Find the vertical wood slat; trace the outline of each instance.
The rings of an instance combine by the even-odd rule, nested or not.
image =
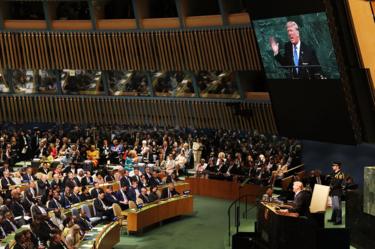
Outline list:
[[[5,122],[5,118],[6,116],[4,112],[3,114],[3,109],[4,108],[0,107],[0,123],[1,123]],[[0,99],[0,101],[1,106],[2,104]]]
[[[6,63],[5,48],[4,49],[3,33],[0,32],[0,47],[1,55],[2,55],[0,59],[0,68],[2,69],[7,68]]]
[[[83,98],[83,104],[84,102],[83,106],[85,106],[87,118],[87,123],[94,123],[92,122],[91,111],[91,101],[90,103],[91,98]]]
[[[23,66],[22,59],[23,53],[22,55],[21,40],[21,34],[17,34],[14,38],[16,55],[16,68],[22,68]]]
[[[6,111],[5,100],[4,102],[5,97],[1,97],[1,106],[3,118],[2,117],[3,122],[7,122],[8,121],[7,118],[8,116]]]
[[[16,101],[14,96],[10,96],[8,97],[9,101],[10,102],[8,102],[11,107],[12,113],[13,115],[12,116],[13,122],[18,123],[19,123],[18,117],[17,106]]]
[[[10,68],[16,68],[14,67],[14,63],[13,48],[11,38],[12,35],[9,33],[8,32],[6,37],[7,37],[6,41],[8,53],[8,57],[10,58],[9,63]]]
[[[41,57],[41,49],[40,49],[42,44],[41,43],[39,37],[40,39],[40,34],[38,33],[36,33],[34,38],[35,46],[35,52],[36,60],[37,64],[35,65],[38,67],[33,69],[38,69],[43,68],[42,65],[42,60],[40,59]]]

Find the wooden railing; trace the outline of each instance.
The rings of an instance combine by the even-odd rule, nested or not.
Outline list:
[[[246,101],[232,102],[184,99],[127,98],[105,97],[51,96],[18,96],[14,95],[6,96],[0,96],[0,123],[9,122],[20,124],[37,122],[44,123],[75,123],[105,125],[115,124],[136,125],[153,125],[169,127],[221,128],[228,129],[240,129],[247,130],[256,129],[261,132],[270,133],[277,133],[275,122],[270,102],[250,102]]]
[[[127,69],[138,70],[189,70],[193,71],[202,70],[261,70],[261,64],[257,49],[254,33],[252,27],[239,27],[235,28],[198,30],[185,30],[138,32],[42,32],[0,33],[0,69],[90,69],[113,70],[123,70]]]

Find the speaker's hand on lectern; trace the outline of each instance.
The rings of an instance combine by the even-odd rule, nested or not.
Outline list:
[[[269,42],[271,47],[274,54],[275,57],[279,52],[279,44],[275,39],[274,37],[270,37]]]

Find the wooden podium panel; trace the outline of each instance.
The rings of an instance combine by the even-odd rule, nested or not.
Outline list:
[[[157,223],[177,216],[184,215],[190,215],[193,211],[193,196],[181,196],[161,201],[157,203],[148,205],[139,210],[127,209],[128,214],[127,218],[128,224],[128,232],[135,232],[139,231],[144,228]]]

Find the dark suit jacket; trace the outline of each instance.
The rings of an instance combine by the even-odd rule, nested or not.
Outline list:
[[[142,200],[144,204],[152,202],[149,200],[149,198],[147,194],[145,196],[141,194],[140,196],[139,194],[139,198],[142,199]]]
[[[34,217],[38,215],[41,215],[42,213],[42,211],[35,205],[34,204],[31,208],[31,212]],[[43,208],[46,210],[47,213],[48,211],[45,207],[41,206]]]
[[[164,199],[169,198],[169,192],[172,192],[171,193],[172,198],[174,195],[179,195],[179,194],[175,189],[171,191],[170,191],[169,190],[168,188],[164,188],[161,195],[161,199]]]
[[[12,226],[8,220],[4,220],[1,225],[2,225],[2,226],[4,230],[7,234],[14,232],[15,232],[15,231]],[[13,223],[16,227],[17,229],[18,227],[17,225],[16,222],[13,221]]]
[[[148,182],[150,186],[156,186],[161,184],[162,183],[161,179],[157,178],[152,178],[154,177],[150,178]]]
[[[121,187],[126,186],[129,188],[131,186],[130,177],[123,177],[120,179],[120,183]]]
[[[88,194],[81,194],[79,195],[82,202],[93,198],[91,196],[90,193],[86,193]]]
[[[41,166],[38,170],[38,172],[44,174],[49,174],[47,173],[51,170],[48,169],[45,169],[42,167]]]
[[[79,186],[80,182],[79,184],[79,180],[77,183],[76,179],[67,179],[65,182],[65,187],[67,186],[71,189],[72,189],[76,186]]]
[[[46,147],[41,148],[43,149],[37,148],[37,149],[34,154],[34,157],[39,157],[40,154],[42,154],[42,156],[47,157],[49,153],[48,152],[48,148]]]
[[[2,190],[3,189],[9,189],[10,184],[11,185],[15,185],[14,181],[9,177],[8,176],[8,181],[4,178],[1,179]],[[9,184],[8,182],[9,180]]]
[[[62,180],[60,180],[57,182],[56,180],[52,180],[51,185],[50,183],[51,187],[51,188],[55,188],[55,186],[59,186],[61,191],[62,190],[64,189],[64,184]]]
[[[106,211],[103,205],[102,204],[102,203],[97,197],[94,201],[94,206],[96,211],[96,215],[97,217],[101,217],[105,216]]]
[[[50,227],[44,222],[40,222],[40,224],[37,230],[33,231],[35,234],[40,240],[40,241],[45,243],[50,239],[50,235],[52,231]]]
[[[71,203],[68,197],[63,193],[61,195],[61,199],[60,201],[62,206],[65,207],[65,208],[70,206],[71,204]]]
[[[1,229],[0,231],[0,239],[1,239],[5,238],[7,234],[6,235],[5,230],[3,227],[4,233],[3,233]],[[0,225],[2,228],[1,224]]]
[[[115,196],[107,193],[105,193],[104,202],[107,206],[112,206],[113,203],[118,203],[118,201]]]
[[[93,177],[89,177],[89,179],[86,178],[88,177],[83,177],[81,180],[81,184],[82,186],[91,185],[93,184]]]
[[[62,207],[64,206],[60,203],[60,201],[53,198],[54,199],[51,199],[48,203],[47,208],[53,210],[51,209],[55,209],[59,208],[58,205],[59,203],[61,208]]]
[[[153,202],[159,199],[158,195],[156,193],[152,192],[148,195],[148,197],[150,202]]]
[[[81,230],[86,231],[88,231],[92,229],[92,226],[89,220],[85,219],[81,217],[79,217],[77,223],[80,226]]]
[[[34,175],[32,175],[30,176],[26,174],[23,174],[22,177],[22,182],[28,182],[32,180],[34,180],[35,182],[36,178]]]
[[[75,204],[81,202],[81,200],[79,196],[80,195],[74,195],[73,193],[71,194],[69,199],[72,204]]]
[[[23,206],[20,202],[13,200],[10,206],[10,208],[12,212],[15,217],[22,216],[24,215],[25,208]]]
[[[90,194],[92,198],[97,198],[98,196],[98,190],[94,188],[90,191]]]
[[[318,65],[320,65],[316,55],[315,50],[305,44],[301,41],[299,57],[299,66]],[[274,58],[283,66],[294,66],[293,51],[293,46],[291,42],[287,42],[284,46],[285,51],[283,56],[280,52]],[[321,67],[313,67],[311,68],[300,68],[297,73],[297,69],[290,70],[289,68],[287,72],[291,72],[289,75],[290,78],[298,78],[307,79],[311,77],[315,74],[321,74]]]
[[[300,191],[294,198],[293,204],[293,208],[287,209],[291,212],[295,212],[299,213],[300,216],[309,216],[310,212],[309,213],[309,209],[311,198],[311,193],[308,191],[302,190],[304,191]]]
[[[136,190],[134,188],[130,187],[128,191],[128,196],[130,201],[131,200],[135,202],[136,200],[136,196],[137,198],[136,194]]]
[[[148,184],[150,183],[150,180],[152,177],[151,173],[149,176],[146,172],[144,175]]]
[[[119,191],[115,192],[115,195],[118,201],[124,201],[124,198],[120,189]],[[126,192],[125,191],[125,195],[128,200],[129,200],[129,198]]]

